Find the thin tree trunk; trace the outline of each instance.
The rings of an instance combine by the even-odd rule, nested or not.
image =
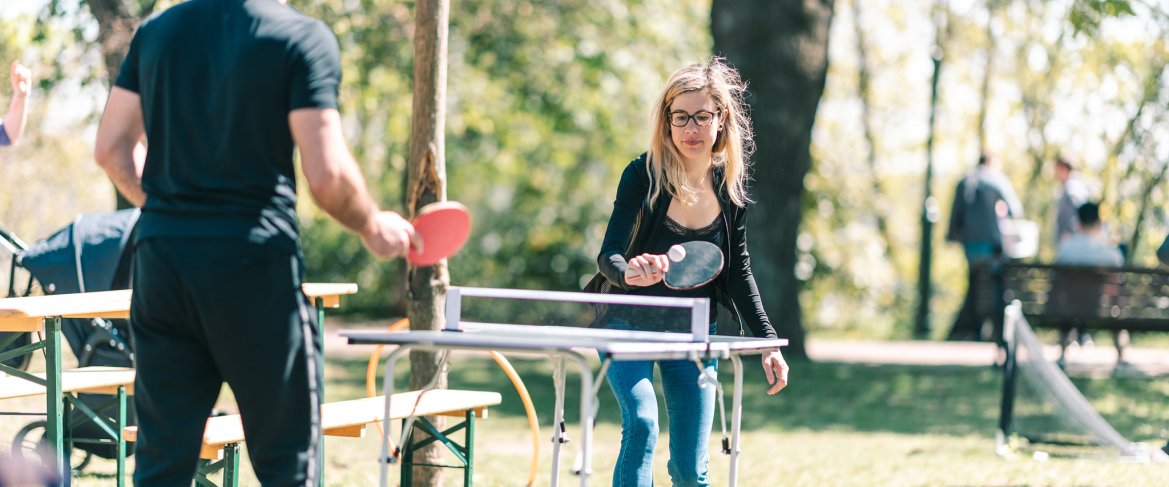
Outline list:
[[[932,192],[934,157],[933,150],[936,134],[936,122],[939,99],[939,84],[943,67],[945,42],[948,37],[949,17],[948,0],[939,0],[935,5],[935,42],[932,53],[933,71],[931,82],[929,121],[926,145],[926,166],[923,182],[923,191],[920,218],[921,232],[920,243],[918,287],[918,304],[914,321],[914,335],[918,338],[928,338],[931,327],[932,278],[933,224],[938,218],[938,205]]]
[[[140,21],[154,10],[155,2],[150,2],[141,6],[141,11],[138,11],[138,2],[130,0],[85,0],[98,24],[98,41],[105,65],[108,84],[113,86],[123,61],[128,52],[131,40]],[[123,209],[133,207],[115,188],[116,208]]]
[[[884,244],[886,259],[894,269],[899,261],[897,249],[898,247],[891,236],[887,196],[878,172],[877,141],[872,121],[872,94],[865,35],[861,23],[862,15],[861,0],[851,0],[856,37],[856,45],[858,57],[858,81],[857,90],[861,105],[861,118],[864,136],[868,146],[867,159],[870,175],[875,222],[878,234]],[[901,309],[901,305],[905,300],[904,293],[899,292],[904,284],[899,276],[894,278],[894,309]]]
[[[407,174],[406,208],[412,218],[426,204],[446,199],[445,151],[444,146],[449,0],[419,0],[416,5],[416,14],[413,110],[410,157]],[[445,295],[449,282],[446,261],[430,267],[407,267],[407,313],[413,330],[434,330],[443,327]],[[434,382],[437,387],[446,388],[446,376],[436,354],[432,352],[411,352],[411,388],[418,389]],[[420,467],[415,469],[414,485],[441,486],[441,468]],[[435,443],[415,454],[416,463],[441,464],[441,444]],[[430,417],[430,421],[442,430],[441,417]],[[416,439],[422,433],[416,430]]]
[[[1133,227],[1132,233],[1128,242],[1128,248],[1125,257],[1125,263],[1130,265],[1133,261],[1133,257],[1137,254],[1142,232],[1142,228],[1150,205],[1152,192],[1163,183],[1169,171],[1169,161],[1165,161],[1157,175],[1147,182],[1141,194],[1139,210],[1137,214],[1137,219]]]
[[[994,34],[993,27],[997,4],[997,0],[987,0],[987,19],[985,27],[985,32],[987,44],[986,51],[986,57],[980,91],[980,107],[978,117],[978,127],[979,147],[981,152],[985,152],[988,148],[987,137],[987,128],[988,109],[990,102],[990,86],[993,72],[994,60],[998,45],[997,38]]]
[[[800,226],[805,189],[804,179],[812,164],[810,152],[811,133],[825,84],[828,61],[829,29],[833,12],[833,0],[714,0],[712,7],[712,31],[716,53],[725,56],[749,84],[748,102],[754,118],[757,148],[754,156],[752,196],[756,201],[748,221],[753,270],[767,310],[780,336],[790,339],[789,355],[806,357],[805,336],[799,299],[801,284],[794,271],[797,259],[796,242]]]

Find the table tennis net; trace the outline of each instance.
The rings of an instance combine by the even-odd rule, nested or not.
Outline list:
[[[649,297],[619,296],[620,302],[612,302],[612,295],[547,291],[532,291],[477,288],[452,288],[453,292],[448,292],[448,300],[455,299],[455,303],[448,303],[448,322],[455,316],[458,323],[448,323],[448,327],[465,328],[497,324],[588,329],[609,329],[688,334],[692,334],[696,325],[694,316],[709,309],[704,307],[695,312],[699,306],[710,306],[703,300]],[[702,320],[704,326],[709,320],[704,316]]]
[[[1130,441],[1123,436],[1094,408],[1071,380],[1047,355],[1043,346],[1031,328],[1017,301],[1006,309],[1006,338],[1013,362],[1007,366],[1005,379],[1011,383],[1004,385],[1004,405],[998,439],[1000,450],[1040,451],[1055,456],[1081,458],[1115,458],[1126,461],[1148,462],[1169,460],[1161,450]]]

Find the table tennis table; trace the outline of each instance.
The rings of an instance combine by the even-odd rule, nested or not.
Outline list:
[[[563,430],[566,362],[574,362],[581,376],[580,433],[581,442],[579,464],[573,467],[583,486],[587,485],[591,470],[592,429],[597,407],[597,397],[610,361],[678,360],[705,361],[713,358],[730,359],[734,370],[730,449],[730,486],[736,485],[741,421],[743,368],[740,356],[763,354],[787,345],[788,340],[709,335],[709,300],[705,298],[654,297],[486,288],[451,287],[446,296],[445,328],[438,330],[392,332],[359,330],[343,330],[339,333],[352,344],[398,345],[386,359],[383,387],[388,409],[394,390],[393,371],[399,359],[411,350],[432,350],[495,351],[505,353],[529,353],[547,355],[553,360],[555,392],[551,486],[558,486],[560,473],[560,448],[567,440]],[[550,300],[566,302],[653,306],[689,309],[690,333],[668,333],[664,332],[476,322],[462,319],[462,300],[467,297],[525,300]],[[390,425],[387,419],[383,431],[380,486],[388,486],[390,464],[396,462],[390,451]],[[596,351],[601,358],[601,367],[595,377],[587,354]]]

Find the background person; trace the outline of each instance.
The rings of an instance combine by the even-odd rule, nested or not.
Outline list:
[[[1091,192],[1088,186],[1080,177],[1070,159],[1062,156],[1055,161],[1055,176],[1061,185],[1057,199],[1056,226],[1055,233],[1057,250],[1064,240],[1072,236],[1076,231],[1078,222],[1077,211],[1080,206],[1089,201]]]
[[[1078,230],[1063,241],[1058,248],[1055,263],[1059,264],[1110,267],[1119,267],[1124,265],[1124,258],[1117,245],[1109,240],[1103,229],[1099,214],[1099,205],[1093,202],[1086,202],[1077,209]],[[1118,363],[1124,363],[1124,349],[1130,340],[1127,330],[1112,331],[1112,337],[1117,351]],[[1060,338],[1061,346],[1067,346],[1071,330],[1061,330]],[[1091,339],[1081,330],[1079,341],[1081,345],[1091,343]]]
[[[1003,238],[1000,223],[1004,218],[1022,218],[1023,208],[1007,176],[1000,170],[996,158],[984,153],[979,159],[977,167],[966,175],[957,185],[951,211],[946,240],[961,243],[968,263],[968,285],[965,300],[946,339],[951,340],[981,340],[984,317],[977,312],[979,285],[981,273],[992,273],[989,278],[996,281],[998,276],[993,273],[992,265],[1001,258]],[[1002,319],[1002,306],[995,302],[991,318],[994,326],[992,340],[1001,341]]]
[[[262,485],[315,485],[318,481],[322,363],[314,310],[301,290],[304,273],[298,229],[293,151],[297,146],[310,191],[324,211],[361,236],[369,250],[382,258],[405,255],[414,229],[396,213],[380,211],[367,193],[362,176],[343,139],[337,104],[340,67],[337,39],[324,23],[303,15],[275,0],[204,0],[181,3],[140,24],[111,93],[98,129],[95,158],[128,200],[143,207],[137,230],[131,321],[138,370],[134,397],[140,424],[134,482],[141,487],[191,485],[205,422],[226,380],[239,405],[251,463]]]
[[[623,172],[598,261],[601,272],[611,285],[626,293],[647,296],[706,297],[723,304],[749,326],[753,336],[777,337],[760,300],[747,252],[746,219],[748,199],[745,188],[748,150],[752,141],[750,122],[742,98],[745,87],[736,71],[716,58],[707,63],[689,65],[672,74],[655,106],[650,150],[630,163]],[[652,486],[653,453],[658,433],[658,405],[652,379],[655,363],[660,371],[669,424],[670,437],[668,470],[674,486],[709,485],[707,447],[714,414],[715,387],[699,387],[699,369],[691,361],[612,362],[606,374],[622,413],[622,439],[612,483],[616,486]],[[671,290],[661,283],[669,262],[665,254],[672,245],[692,240],[705,240],[719,245],[727,256],[725,269],[713,283],[690,291]],[[788,366],[778,351],[763,356],[763,365],[772,395],[787,386]],[[635,313],[617,311],[610,326],[641,328]],[[644,204],[649,210],[634,236],[634,224]],[[713,377],[718,363],[714,359],[707,361],[703,372]],[[710,331],[715,333],[716,306],[711,306]],[[636,244],[627,250],[631,237]]]
[[[27,98],[31,88],[31,71],[17,60],[10,65],[10,83],[12,90],[12,97],[7,114],[0,123],[0,146],[7,146],[16,143],[23,133],[27,117],[26,110]]]

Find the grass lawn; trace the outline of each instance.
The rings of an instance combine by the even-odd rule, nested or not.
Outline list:
[[[792,385],[778,396],[766,396],[762,372],[753,360],[747,360],[740,486],[799,485],[816,486],[921,485],[1169,485],[1169,466],[1055,458],[1040,462],[1029,457],[1005,458],[995,456],[993,435],[997,424],[1000,378],[999,371],[988,367],[911,366],[792,362]],[[501,390],[505,401],[477,426],[475,484],[487,486],[522,486],[528,475],[532,444],[522,405],[503,373],[484,355],[456,355],[449,376],[450,388]],[[1163,445],[1169,423],[1169,377],[1143,378],[1077,379],[1076,383],[1105,418],[1131,440]],[[375,428],[363,439],[327,438],[326,484],[340,486],[376,485],[378,444]],[[547,485],[550,470],[551,366],[544,359],[515,357],[511,360],[524,379],[540,414],[542,428],[539,485]],[[608,485],[619,440],[619,411],[607,387],[602,391],[594,448],[594,485]],[[327,400],[358,398],[364,393],[365,358],[331,358],[327,365]],[[88,467],[75,486],[113,486],[113,462],[99,459]],[[716,419],[711,448],[714,485],[726,485],[728,458],[717,451],[720,429]],[[0,451],[7,452],[9,439],[27,418],[8,417],[0,421]],[[567,399],[571,438],[576,438],[576,380],[570,372]],[[669,485],[665,464],[667,436],[661,435],[655,468],[658,485]],[[567,472],[575,453],[576,442],[567,446],[562,465],[564,485],[578,484]],[[242,485],[257,485],[245,460]],[[459,485],[460,472],[449,472],[446,485]],[[730,382],[730,362],[720,364],[725,382]],[[19,406],[36,409],[37,401],[14,401]]]

